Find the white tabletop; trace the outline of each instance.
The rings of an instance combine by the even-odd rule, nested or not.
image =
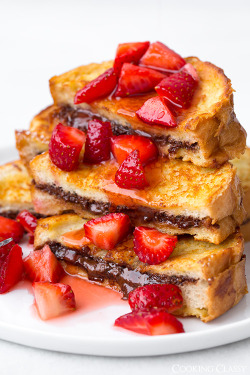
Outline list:
[[[52,76],[89,62],[111,59],[119,42],[148,40],[153,41],[160,40],[184,56],[193,55],[212,62],[223,68],[232,81],[235,91],[235,110],[240,121],[247,130],[250,126],[248,122],[250,102],[249,88],[250,78],[250,51],[249,47],[250,27],[250,2],[246,0],[230,1],[199,1],[129,0],[123,1],[113,0],[75,0],[11,1],[0,0],[0,51],[1,85],[0,96],[1,102],[0,147],[14,144],[14,130],[27,128],[32,117],[51,102],[48,86],[48,79]],[[211,374],[250,373],[250,339],[241,342],[217,348],[196,352],[162,357],[130,359],[108,358],[72,355],[38,350],[0,341],[0,374],[78,374],[107,374],[116,371],[120,374],[150,374],[164,371],[164,374]]]

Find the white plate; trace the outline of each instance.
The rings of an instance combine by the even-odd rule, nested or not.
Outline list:
[[[30,289],[25,288],[25,283],[21,282],[18,287],[9,293],[0,296],[0,338],[6,340],[21,344],[44,349],[73,353],[109,356],[144,356],[170,354],[191,351],[213,347],[241,340],[250,337],[250,295],[245,296],[240,303],[218,319],[206,324],[194,318],[181,319],[185,329],[186,333],[182,334],[150,337],[137,334],[113,327],[113,323],[117,317],[130,311],[127,303],[118,303],[109,306],[97,308],[91,311],[82,309],[80,311],[55,320],[44,322],[38,318],[32,306],[33,302],[33,296]],[[11,150],[0,152],[0,161],[5,162],[7,156],[10,160]],[[250,275],[250,260],[247,260],[247,275]],[[250,242],[246,247],[246,253],[250,251]],[[28,251],[27,246],[23,245],[23,251]]]

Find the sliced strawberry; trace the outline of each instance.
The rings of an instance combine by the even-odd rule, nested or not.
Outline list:
[[[139,287],[130,292],[128,297],[128,301],[130,306],[132,310],[142,309],[160,308],[164,308],[167,312],[171,313],[178,309],[182,307],[183,303],[182,293],[179,287],[175,285],[171,284],[150,284]]]
[[[175,127],[178,125],[177,124],[174,117],[169,109],[163,102],[160,97],[156,96],[147,100],[143,105],[136,113],[137,115],[143,122],[148,123],[153,125],[156,124],[168,127]]]
[[[74,104],[79,104],[84,102],[89,103],[107,96],[113,92],[115,88],[117,83],[118,77],[115,73],[113,68],[110,68],[102,74],[95,79],[90,82],[76,93],[74,100]]]
[[[131,189],[143,189],[149,185],[146,179],[145,174],[140,158],[140,154],[138,150],[133,150],[127,157],[120,166],[116,173],[115,178],[115,182],[120,188]]]
[[[142,136],[136,135],[119,135],[111,138],[111,146],[112,152],[116,160],[120,165],[126,159],[131,152],[137,149],[140,154],[140,159],[142,164],[145,165],[158,158],[158,150],[155,144],[150,138]]]
[[[18,214],[16,219],[30,235],[34,235],[35,230],[37,225],[37,218],[33,215],[27,210],[23,210]]]
[[[0,216],[0,240],[3,240],[9,238],[13,238],[13,239],[16,243],[20,242],[23,236],[24,232],[22,225],[14,220]]]
[[[92,163],[94,164],[102,162],[110,159],[111,147],[111,141],[112,131],[110,122],[105,122],[98,120],[91,120],[88,124],[88,128],[85,148],[84,161],[88,163]]]
[[[123,63],[132,63],[137,64],[141,58],[147,50],[150,44],[147,40],[146,42],[142,42],[128,43],[119,44],[117,48],[116,55],[114,63],[114,71],[119,75],[120,71],[122,67]]]
[[[2,249],[2,253],[0,264],[0,294],[5,293],[19,281],[20,281],[22,277],[23,267],[22,254],[22,250],[20,246],[16,244],[13,247],[13,241],[4,245],[4,249]],[[3,258],[3,252],[5,256]]]
[[[56,166],[62,170],[66,171],[70,171],[74,170],[78,167],[79,161],[80,153],[84,144],[86,137],[83,131],[72,127],[65,126],[60,123],[54,128],[52,135],[49,145],[49,154],[52,161]]]
[[[80,228],[82,229],[75,230],[68,232],[64,233],[61,237],[61,239],[67,246],[71,247],[71,246],[79,248],[85,247],[84,246],[89,244],[91,241],[85,236],[85,232],[84,228]]]
[[[85,234],[88,239],[98,247],[105,250],[111,250],[120,242],[125,238],[128,233],[130,229],[130,221],[129,217],[125,214],[119,213],[114,213],[95,219],[93,219],[84,224]]]
[[[35,297],[35,303],[39,314],[42,320],[46,320],[54,318],[70,312],[74,311],[76,307],[75,298],[72,288],[68,285],[60,283],[53,284],[48,282],[35,282],[32,284],[33,288]]]
[[[185,66],[181,71],[170,76],[166,78],[158,84],[155,88],[158,94],[162,97],[168,102],[180,108],[184,108],[185,109],[189,107],[191,103],[195,90],[198,84],[197,76],[198,76],[195,70],[191,65],[187,63],[188,67]]]
[[[152,91],[156,85],[167,76],[152,69],[139,67],[129,63],[125,63],[122,67],[119,80],[117,89],[115,93],[115,97],[125,97],[148,92]]]
[[[49,246],[45,245],[41,250],[37,250],[30,253],[24,260],[24,265],[25,271],[28,277],[31,281],[58,282],[63,272],[62,268],[60,264],[55,256],[51,251]]]
[[[178,333],[184,333],[183,324],[172,315],[168,313],[163,309],[152,309],[150,310],[137,310],[119,317],[115,322],[115,326],[121,327],[125,329],[133,331],[137,333],[151,335],[162,335]]]
[[[15,244],[15,243],[12,238],[6,238],[0,242],[0,268],[3,261],[4,261],[9,252]]]
[[[166,260],[170,256],[174,249],[178,241],[176,236],[171,236],[165,233],[162,233],[155,229],[141,226],[142,227],[136,227],[134,231],[134,250],[138,257],[141,262],[146,263],[153,265],[158,264]]]
[[[146,52],[142,57],[139,64],[144,65],[151,68],[155,68],[158,70],[165,72],[172,71],[176,71],[182,68],[186,63],[184,59],[178,54],[169,48],[161,42],[152,43]]]
[[[195,81],[198,82],[199,82],[199,78],[198,74],[196,70],[192,64],[189,63],[185,65],[182,69],[182,71],[184,71],[192,76]]]

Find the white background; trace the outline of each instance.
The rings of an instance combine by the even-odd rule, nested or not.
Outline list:
[[[52,102],[48,88],[48,79],[52,76],[89,62],[96,62],[113,58],[118,42],[160,40],[184,56],[194,55],[203,60],[210,61],[223,68],[226,74],[231,78],[235,92],[235,108],[238,118],[247,131],[249,127],[248,116],[250,105],[249,85],[250,81],[250,2],[246,0],[228,1],[201,1],[128,0],[124,1],[78,0],[8,1],[0,0],[0,136],[0,148],[14,143],[14,130],[28,128],[29,122],[36,113]],[[199,352],[152,358],[122,359],[80,356],[49,352],[23,347],[0,340],[0,374],[89,374],[149,374],[153,373],[172,374],[212,374],[250,373],[250,339],[238,343]],[[242,369],[232,366],[243,366]]]

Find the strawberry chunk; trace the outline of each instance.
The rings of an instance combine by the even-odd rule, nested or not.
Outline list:
[[[142,309],[160,308],[164,308],[167,312],[171,313],[178,309],[182,307],[183,303],[182,293],[179,287],[175,285],[171,284],[150,284],[139,287],[130,292],[128,297],[128,301],[130,306],[132,310]]]
[[[18,214],[16,219],[30,235],[34,235],[37,224],[37,218],[33,215],[27,210],[23,210]]]
[[[80,153],[85,142],[86,138],[84,132],[78,129],[62,125],[60,122],[54,129],[52,135],[49,145],[49,153],[51,160],[56,166],[62,170],[67,171],[71,171],[77,169],[79,162]]]
[[[75,230],[65,233],[61,236],[61,240],[66,244],[64,245],[71,247],[76,247],[80,249],[85,246],[89,244],[91,241],[85,236],[85,232],[84,228],[80,228],[82,229]]]
[[[150,138],[142,136],[136,135],[119,135],[111,138],[111,146],[112,152],[116,160],[120,165],[125,160],[132,151],[138,150],[140,154],[140,159],[142,164],[145,165],[157,159],[158,155],[158,150],[155,144]]]
[[[156,96],[147,100],[143,105],[136,113],[137,115],[143,122],[154,125],[155,124],[164,126],[169,127],[176,127],[177,125],[176,121],[173,115],[169,109],[163,102],[160,97]]]
[[[86,237],[95,245],[100,248],[106,250],[111,250],[120,242],[126,237],[130,229],[130,221],[129,217],[125,214],[119,213],[113,213],[102,217],[88,221],[84,226],[85,232]]]
[[[128,63],[124,63],[122,67],[119,80],[117,89],[115,93],[115,97],[125,97],[149,92],[153,90],[156,85],[166,77],[165,75],[152,69],[145,68],[136,66]]]
[[[0,243],[0,294],[7,292],[11,288],[19,281],[20,281],[22,277],[23,268],[22,253],[22,248],[18,245],[13,243],[13,240],[7,243],[4,240],[3,243]]]
[[[187,64],[181,71],[166,78],[159,83],[155,88],[158,94],[162,97],[168,102],[180,108],[184,108],[185,109],[189,107],[195,92],[195,90],[198,84],[198,76],[195,70],[191,65],[192,64]]]
[[[142,57],[139,64],[165,72],[172,71],[176,71],[182,68],[186,63],[184,59],[178,54],[169,48],[161,42],[152,43],[146,52]]]
[[[23,236],[24,232],[24,230],[21,224],[18,222],[14,220],[0,216],[0,240],[9,238],[13,238],[13,239],[16,243],[20,242]]]
[[[110,159],[111,147],[111,141],[112,131],[110,122],[105,122],[98,120],[91,120],[88,124],[88,128],[85,148],[84,161],[88,163],[96,164]]]
[[[32,285],[34,290],[35,302],[38,312],[42,320],[46,320],[58,317],[64,314],[74,311],[76,307],[75,298],[72,288],[68,285],[60,283],[38,282],[34,282]]]
[[[172,315],[168,313],[163,309],[152,309],[145,311],[141,310],[137,310],[119,317],[115,322],[115,326],[116,326],[142,334],[151,335],[162,335],[180,333],[184,333],[183,324]]]
[[[137,64],[141,58],[147,50],[150,44],[147,40],[146,42],[141,42],[127,43],[119,44],[117,48],[116,55],[114,63],[114,70],[119,76],[123,63],[132,63]]]
[[[89,103],[107,96],[113,92],[115,88],[117,83],[118,77],[115,73],[113,68],[110,68],[102,74],[95,79],[90,82],[76,93],[74,100],[74,104]]]
[[[63,270],[60,264],[48,245],[45,245],[41,250],[37,250],[30,253],[24,260],[24,265],[25,271],[28,277],[32,281],[56,282],[58,282],[62,276]]]
[[[171,236],[165,233],[162,233],[155,229],[141,226],[142,227],[136,227],[134,231],[134,250],[138,257],[141,262],[146,263],[153,265],[161,263],[166,260],[170,256],[174,249],[177,243],[177,236]]]
[[[140,154],[138,150],[133,150],[127,157],[120,166],[116,173],[115,178],[115,182],[120,188],[131,189],[143,189],[149,185],[147,179],[146,181],[145,172],[141,163]]]

